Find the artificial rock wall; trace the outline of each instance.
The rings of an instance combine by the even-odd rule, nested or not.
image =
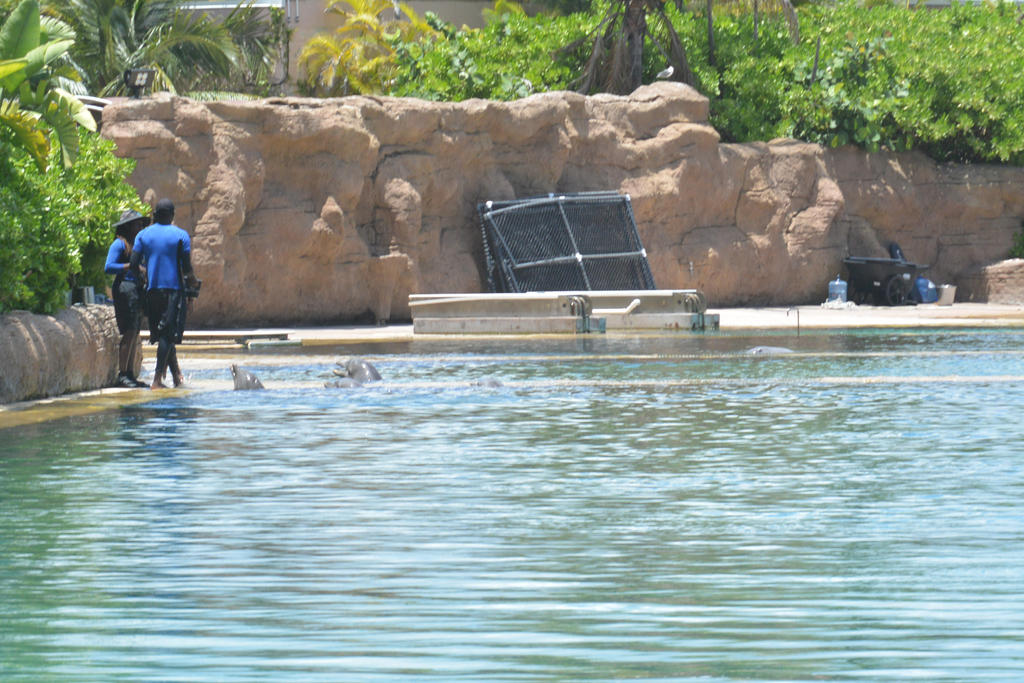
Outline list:
[[[192,321],[197,327],[409,319],[408,294],[484,291],[483,248],[476,210],[478,202],[559,192],[614,190],[629,194],[657,287],[703,289],[712,307],[820,303],[846,255],[887,257],[887,243],[897,241],[911,261],[932,265],[927,274],[934,282],[960,284],[960,299],[993,297],[986,269],[1004,259],[1024,216],[1024,169],[1003,167],[938,165],[917,154],[868,154],[852,149],[829,150],[789,140],[750,144],[723,144],[708,122],[708,100],[685,85],[663,82],[641,88],[628,97],[551,92],[508,103],[473,100],[455,104],[368,96],[323,100],[292,98],[245,102],[201,103],[166,95],[116,102],[104,111],[102,133],[138,164],[130,180],[148,202],[170,196],[178,207],[176,222],[193,234],[193,262],[204,285]]]
[[[111,386],[117,378],[119,337],[111,306],[77,304],[59,312],[56,316],[39,315],[21,311],[0,315],[0,404]],[[140,355],[135,367],[140,365]]]

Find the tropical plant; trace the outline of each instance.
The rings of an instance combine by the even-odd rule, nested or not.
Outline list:
[[[289,53],[292,31],[287,24],[284,11],[278,7],[267,8],[254,6],[253,1],[249,0],[235,7],[220,21],[236,46],[236,57],[227,77],[211,74],[192,83],[188,96],[198,99],[210,99],[243,95],[253,97],[270,95],[279,92],[287,79]]]
[[[64,25],[49,19],[42,21],[37,0],[22,0],[0,27],[0,124],[10,131],[12,142],[26,151],[41,169],[47,165],[50,142],[47,132],[56,140],[65,166],[71,166],[78,152],[78,125],[95,131],[95,122],[79,100],[55,83],[57,73],[52,67],[64,59],[72,42]]]
[[[627,95],[644,82],[648,43],[663,57],[663,78],[693,84],[694,80],[686,51],[675,27],[668,15],[667,3],[663,0],[612,0],[605,10],[602,19],[593,32],[584,39],[590,43],[589,56],[578,79],[573,84],[581,93],[604,92]]]
[[[22,108],[20,100],[16,97],[10,96],[0,86],[0,129],[4,130],[9,137],[10,143],[24,150],[40,168],[45,168],[49,151],[49,140],[44,130],[39,124],[39,115]],[[0,81],[6,77],[24,69],[26,62],[22,60],[0,60]]]
[[[566,15],[584,13],[590,11],[596,0],[534,0],[536,4],[544,7],[550,12],[561,15]]]
[[[514,10],[503,11],[497,3],[489,21],[482,29],[456,28],[428,12],[426,18],[436,30],[432,38],[422,41],[399,42],[395,44],[397,71],[389,94],[419,97],[425,99],[458,101],[470,98],[510,100],[545,91],[567,89],[585,57],[583,38],[599,21],[596,15],[551,16],[543,15],[531,17]]]
[[[706,10],[684,11],[669,1],[647,16],[640,82],[649,83],[671,63],[672,29],[685,51],[694,86],[711,100],[711,122],[725,140],[740,142],[792,137],[828,145],[856,144],[867,149],[920,150],[939,161],[1024,163],[1024,11],[1011,3],[953,5],[943,10],[919,9],[889,3],[848,0],[799,6],[799,25],[786,2],[776,1],[754,15],[747,4],[715,5],[715,64],[711,60]],[[581,73],[591,79],[576,82],[575,87],[595,91],[608,84],[624,84],[614,90],[626,92],[631,84],[613,76],[624,62],[628,44],[620,32],[624,10],[619,0],[616,7],[571,17],[509,16],[479,29],[459,29],[438,21],[439,35],[431,41],[396,45],[399,67],[390,93],[434,99],[460,100],[469,97],[509,99],[533,92],[568,88]]]
[[[13,147],[0,146],[0,312],[19,309],[51,314],[64,305],[64,292],[71,286],[93,286],[101,290],[107,281],[103,271],[106,249],[113,237],[112,223],[124,208],[144,209],[135,190],[125,180],[134,166],[134,161],[114,155],[114,144],[89,131],[78,129],[80,158],[71,169],[51,162],[43,172],[26,154]],[[6,132],[0,129],[0,142]]]
[[[802,10],[802,23],[809,35],[817,34],[821,40],[820,58],[815,59],[808,44],[784,60],[793,70],[795,84],[787,87],[780,107],[793,113],[785,119],[796,136],[833,146],[850,142],[870,148],[919,149],[939,160],[963,162],[986,161],[1024,163],[1024,35],[1020,31],[1021,11],[1013,5],[953,5],[941,11],[917,10],[883,4],[865,8],[844,1],[833,6],[808,6]],[[816,78],[809,78],[817,60]],[[833,112],[827,118],[820,113],[824,109]]]
[[[396,43],[420,42],[429,39],[434,33],[434,29],[405,4],[394,0],[329,0],[326,12],[337,15],[342,23],[334,32],[317,34],[303,48],[299,56],[300,66],[305,76],[299,85],[308,93],[323,96],[386,92],[391,89],[396,70]]]
[[[123,77],[126,69],[149,68],[155,71],[154,88],[174,92],[186,92],[205,79],[229,78],[238,52],[230,34],[223,24],[213,20],[205,14],[183,9],[179,0],[72,0],[48,5],[46,11],[61,19],[73,28],[76,37],[71,56],[89,92],[101,96],[126,95],[128,90]]]
[[[1008,255],[1009,258],[1024,258],[1024,221],[1022,221],[1021,227],[1014,236],[1014,240]]]
[[[526,16],[526,12],[522,6],[514,0],[494,0],[493,6],[489,8],[485,8],[480,12],[485,24],[505,21],[510,15]]]

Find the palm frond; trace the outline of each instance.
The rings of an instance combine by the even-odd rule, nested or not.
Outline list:
[[[52,130],[58,141],[65,167],[71,166],[77,157],[79,148],[78,127],[81,126],[94,131],[96,127],[94,120],[79,100],[65,91],[52,87],[47,81],[42,81],[33,89],[26,83],[22,83],[17,96],[24,107],[39,113],[41,118]]]
[[[320,34],[309,41],[298,58],[305,73],[305,82],[311,91],[326,95],[384,92],[392,74],[395,57],[394,42],[400,39],[406,41],[420,40],[437,33],[407,5],[394,0],[330,0],[325,11],[342,17],[342,24],[329,34]]]

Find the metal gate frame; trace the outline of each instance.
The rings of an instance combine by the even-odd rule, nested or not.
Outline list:
[[[641,244],[629,196],[609,191],[597,192],[571,193],[504,201],[489,201],[478,205],[485,255],[488,285],[492,292],[555,291],[566,290],[625,290],[656,289],[645,250]],[[521,251],[509,243],[505,230],[520,212],[555,206],[558,220],[536,227],[539,234],[548,229],[552,238],[545,246],[561,238],[573,251],[543,258],[520,259]],[[577,238],[580,226],[575,226],[569,215],[573,205],[597,206],[607,205],[616,209],[626,220],[609,223],[608,228],[622,230],[615,238],[630,247],[624,251],[582,250]],[[524,285],[522,273],[538,266],[564,266],[563,273],[576,280],[572,287],[532,288]],[[634,277],[615,282],[603,281],[594,268],[611,260],[617,260],[633,272]]]

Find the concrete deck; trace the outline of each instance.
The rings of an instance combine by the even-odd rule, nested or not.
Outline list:
[[[841,309],[818,306],[707,309],[709,313],[719,313],[721,331],[755,329],[795,329],[798,323],[805,329],[836,329],[904,327],[1007,327],[1024,326],[1024,305],[958,303],[947,306],[925,304],[893,307],[883,306],[855,306]]]
[[[876,306],[858,306],[845,309],[835,309],[818,306],[707,309],[707,313],[720,315],[720,332],[752,330],[796,330],[798,324],[803,329],[909,328],[970,327],[1024,327],[1024,305],[958,303],[950,306],[940,306],[933,304],[894,307]],[[355,326],[296,328],[290,330],[289,341],[299,340],[302,345],[315,345],[399,341],[406,342],[421,338],[444,338],[440,335],[414,335],[412,324],[377,327]],[[715,332],[698,332],[682,331],[668,334],[715,334]],[[494,335],[495,340],[509,335]]]
[[[578,333],[624,331],[695,331],[714,330],[718,328],[718,316],[705,315],[706,299],[698,290],[589,290],[572,291],[517,293],[485,293],[414,294],[409,297],[415,334],[523,334],[547,332]]]
[[[720,315],[720,332],[664,332],[683,335],[755,332],[759,330],[810,330],[814,329],[1024,327],[1024,305],[956,303],[951,306],[926,305],[893,307],[858,306],[845,309],[832,309],[819,306],[708,309],[707,313]],[[246,362],[247,347],[255,349],[266,345],[297,346],[330,346],[352,344],[409,342],[419,339],[465,339],[468,335],[414,335],[412,324],[381,326],[346,326],[204,331],[187,334],[179,353],[187,365],[189,356],[199,356],[212,348],[238,350],[237,360],[222,355],[217,358],[219,363]],[[121,406],[154,400],[180,390],[161,392],[115,388],[105,389],[0,406],[0,429],[117,408]],[[147,344],[143,376],[152,376],[153,347]],[[511,335],[485,335],[497,344]],[[611,334],[630,335],[627,330]]]

